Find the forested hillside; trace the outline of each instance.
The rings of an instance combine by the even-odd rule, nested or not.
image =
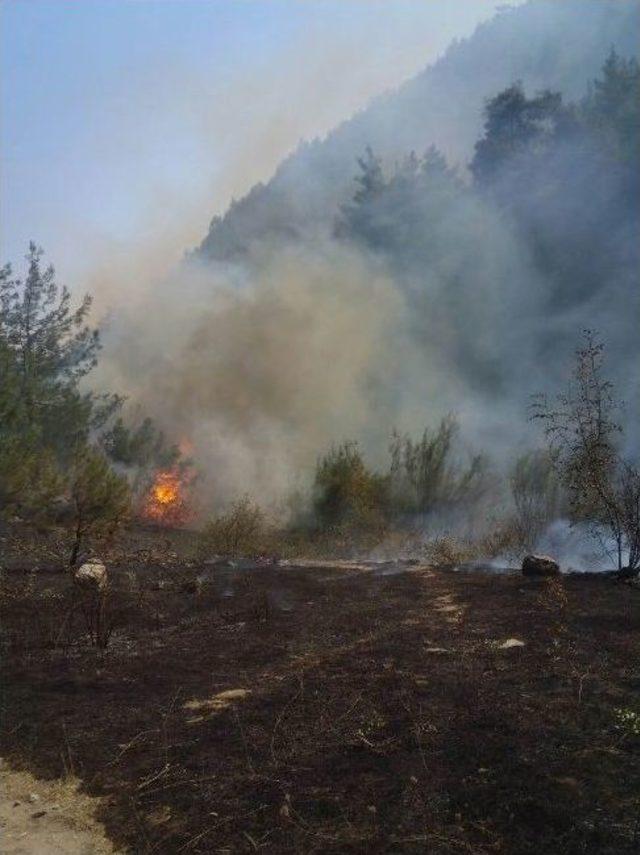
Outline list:
[[[636,1],[622,2],[615,0],[533,0],[520,7],[500,6],[494,18],[479,27],[469,39],[453,43],[444,56],[398,90],[379,97],[362,112],[342,124],[324,139],[301,143],[300,148],[282,163],[271,180],[255,186],[243,199],[233,203],[223,218],[215,217],[199,251],[203,257],[219,260],[235,260],[256,243],[273,240],[288,241],[325,230],[332,221],[336,206],[348,197],[355,159],[368,145],[389,164],[413,151],[423,153],[431,144],[443,151],[451,163],[465,167],[473,153],[473,145],[481,130],[483,103],[488,96],[519,80],[530,94],[545,88],[561,91],[570,100],[584,96],[586,82],[595,76],[612,45],[624,56],[636,54],[640,7]]]

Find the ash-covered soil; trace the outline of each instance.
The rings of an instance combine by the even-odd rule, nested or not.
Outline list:
[[[633,853],[640,851],[640,739],[620,726],[617,709],[640,709],[640,590],[596,575],[547,581],[524,579],[517,574],[456,573],[415,565],[333,565],[240,567],[130,560],[112,567],[107,614],[114,627],[106,651],[89,646],[82,611],[74,609],[67,576],[55,572],[23,573],[17,565],[3,579],[3,756],[14,770],[25,770],[42,780],[72,775],[80,779],[86,795],[101,797],[98,817],[116,849],[134,853],[284,852],[575,853]]]

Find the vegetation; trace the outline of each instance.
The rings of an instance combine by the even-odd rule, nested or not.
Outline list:
[[[560,482],[554,464],[553,457],[547,452],[537,450],[526,453],[518,458],[513,465],[510,476],[510,485],[515,511],[514,522],[517,538],[524,550],[531,551],[536,545],[548,524],[563,514],[563,499]]]
[[[264,514],[260,507],[251,500],[249,496],[244,496],[233,504],[227,512],[218,516],[205,525],[200,542],[200,547],[203,554],[209,557],[213,554],[232,555],[255,555],[268,549],[269,535],[268,528]]]
[[[380,523],[387,506],[387,479],[368,470],[355,442],[346,442],[341,445],[333,448],[319,460],[316,469],[314,485],[314,509],[320,526],[331,528],[345,528],[376,527]]]
[[[27,256],[27,276],[16,279],[9,264],[0,271],[0,515],[67,523],[71,530],[71,561],[75,560],[88,535],[109,535],[128,514],[130,502],[129,480],[138,493],[153,469],[178,460],[179,450],[167,447],[163,436],[147,418],[136,428],[128,428],[117,414],[123,402],[117,395],[93,393],[84,380],[97,363],[101,345],[98,330],[88,324],[92,298],[87,294],[75,308],[68,290],[58,285],[53,267],[43,267],[41,250],[31,243]]]
[[[390,447],[391,463],[390,475],[392,495],[396,514],[426,515],[437,510],[444,510],[478,501],[485,486],[484,479],[488,463],[482,455],[475,455],[467,467],[460,466],[454,459],[454,442],[458,428],[457,420],[450,416],[443,419],[435,431],[425,429],[421,438],[415,442],[410,436],[394,433]]]
[[[533,406],[533,417],[543,422],[553,459],[568,494],[573,520],[586,520],[592,525],[595,536],[601,539],[603,530],[612,539],[619,570],[626,564],[631,572],[640,566],[640,473],[633,463],[623,457],[619,448],[622,429],[616,418],[621,406],[614,396],[613,384],[603,374],[604,345],[589,331],[585,331],[583,346],[577,350],[573,378],[566,392],[557,395],[552,403],[544,396],[537,396]]]
[[[75,457],[70,480],[70,495],[72,506],[74,539],[69,563],[74,564],[86,537],[91,533],[112,533],[118,525],[126,516],[130,507],[130,493],[127,478],[114,472],[106,458],[95,449],[88,447]]]
[[[415,318],[415,339],[428,338],[466,372],[478,390],[499,398],[510,367],[483,338],[464,328],[469,300],[492,327],[508,290],[498,293],[496,306],[487,305],[486,296],[494,293],[495,246],[476,223],[509,220],[522,243],[517,245],[542,275],[547,310],[584,300],[598,288],[604,269],[624,284],[631,273],[632,254],[620,251],[622,236],[638,218],[637,195],[628,194],[637,173],[639,67],[611,52],[584,100],[568,105],[559,93],[549,91],[530,96],[516,83],[486,101],[484,129],[470,166],[471,181],[463,179],[433,146],[422,156],[411,153],[390,172],[370,147],[360,159],[354,197],[341,207],[335,228],[339,240],[372,252],[404,286]],[[122,398],[92,392],[87,379],[100,354],[100,336],[89,323],[91,298],[87,295],[75,307],[66,288],[58,286],[53,268],[44,266],[41,249],[30,245],[25,278],[15,278],[9,265],[0,271],[0,497],[3,515],[64,521],[72,531],[72,559],[91,535],[108,536],[148,491],[159,470],[180,471],[181,453],[147,417],[127,422],[121,414]],[[520,550],[533,548],[552,519],[563,513],[613,537],[619,566],[627,555],[632,570],[640,564],[640,491],[635,463],[621,454],[619,429],[610,384],[601,377],[601,346],[591,338],[580,353],[572,388],[553,405],[540,402],[536,415],[546,421],[550,453],[528,452],[515,462],[507,476],[514,513],[503,506],[501,519],[494,519],[493,544],[517,543]],[[313,512],[308,535],[330,534],[337,542],[364,532],[379,540],[440,515],[471,513],[495,488],[495,473],[482,453],[464,459],[455,418],[450,416],[416,437],[394,433],[390,441],[388,465],[372,470],[354,440],[333,446],[318,460],[310,492],[301,502]],[[209,523],[202,538],[210,550],[233,553],[262,551],[272,540],[261,509],[246,497]],[[593,184],[593,175],[607,173],[607,182]],[[585,204],[583,187],[589,187],[590,203]]]
[[[14,279],[9,266],[0,271],[0,544],[0,640],[3,687],[2,761],[46,778],[77,772],[89,794],[103,796],[103,818],[117,847],[129,852],[397,852],[616,855],[640,851],[640,713],[637,702],[640,612],[628,603],[639,591],[599,574],[532,578],[464,572],[466,560],[519,557],[536,546],[550,523],[561,516],[590,528],[630,577],[640,568],[640,475],[599,338],[586,332],[568,388],[554,398],[536,397],[531,415],[544,426],[549,448],[494,462],[463,447],[453,415],[427,426],[420,436],[393,432],[387,461],[374,468],[354,440],[334,445],[319,457],[295,522],[280,532],[253,498],[243,496],[196,532],[120,526],[153,479],[160,510],[173,494],[182,456],[150,419],[124,420],[120,397],[92,392],[87,380],[100,354],[100,337],[89,323],[90,297],[76,307],[32,244],[25,279]],[[575,305],[596,291],[605,265],[624,287],[629,274],[618,245],[639,211],[630,191],[637,154],[639,66],[612,53],[585,101],[569,106],[553,91],[529,97],[518,83],[488,101],[469,181],[462,180],[435,149],[408,157],[389,175],[371,148],[361,160],[356,192],[335,223],[338,239],[370,252],[405,284],[409,303],[430,309],[414,313],[416,339],[432,336],[499,402],[504,375],[481,325],[450,343],[467,301],[488,302],[496,245],[486,238],[494,218],[517,233],[518,247],[541,276],[526,281],[544,287],[547,308]],[[65,524],[64,549],[72,565],[97,537],[108,551],[109,585],[85,589],[45,566],[58,536],[52,521]],[[224,556],[360,557],[376,550],[383,566],[351,561],[318,569],[260,560],[258,573],[205,559]],[[436,531],[431,520],[469,518],[479,509],[485,520],[479,537]],[[544,345],[553,350],[554,328],[548,328]],[[614,180],[593,183],[602,170]],[[460,572],[433,572],[441,564]]]

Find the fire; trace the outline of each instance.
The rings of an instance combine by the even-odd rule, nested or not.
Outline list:
[[[186,523],[190,516],[187,499],[190,477],[188,472],[182,470],[178,467],[173,467],[157,473],[144,501],[142,515],[147,520],[165,525],[180,525]]]

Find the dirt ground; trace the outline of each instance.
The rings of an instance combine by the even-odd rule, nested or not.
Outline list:
[[[107,618],[114,626],[105,650],[89,645],[84,614],[68,594],[68,579],[51,571],[27,575],[15,566],[3,581],[3,757],[11,770],[36,776],[21,792],[52,786],[62,777],[75,777],[115,850],[134,853],[298,852],[303,853],[600,853],[612,855],[640,852],[640,740],[621,726],[618,710],[640,710],[640,590],[602,578],[571,577],[552,582],[407,565],[267,566],[256,569],[137,559],[112,567]],[[31,837],[15,845],[38,846],[36,809],[25,801],[22,813]],[[78,852],[102,850],[22,848],[8,851]]]
[[[26,772],[18,772],[1,768],[0,773],[0,829],[1,851],[6,855],[110,855],[116,851],[106,836],[103,828],[94,818],[99,800],[92,799],[78,791],[78,782],[66,781],[43,782]]]

